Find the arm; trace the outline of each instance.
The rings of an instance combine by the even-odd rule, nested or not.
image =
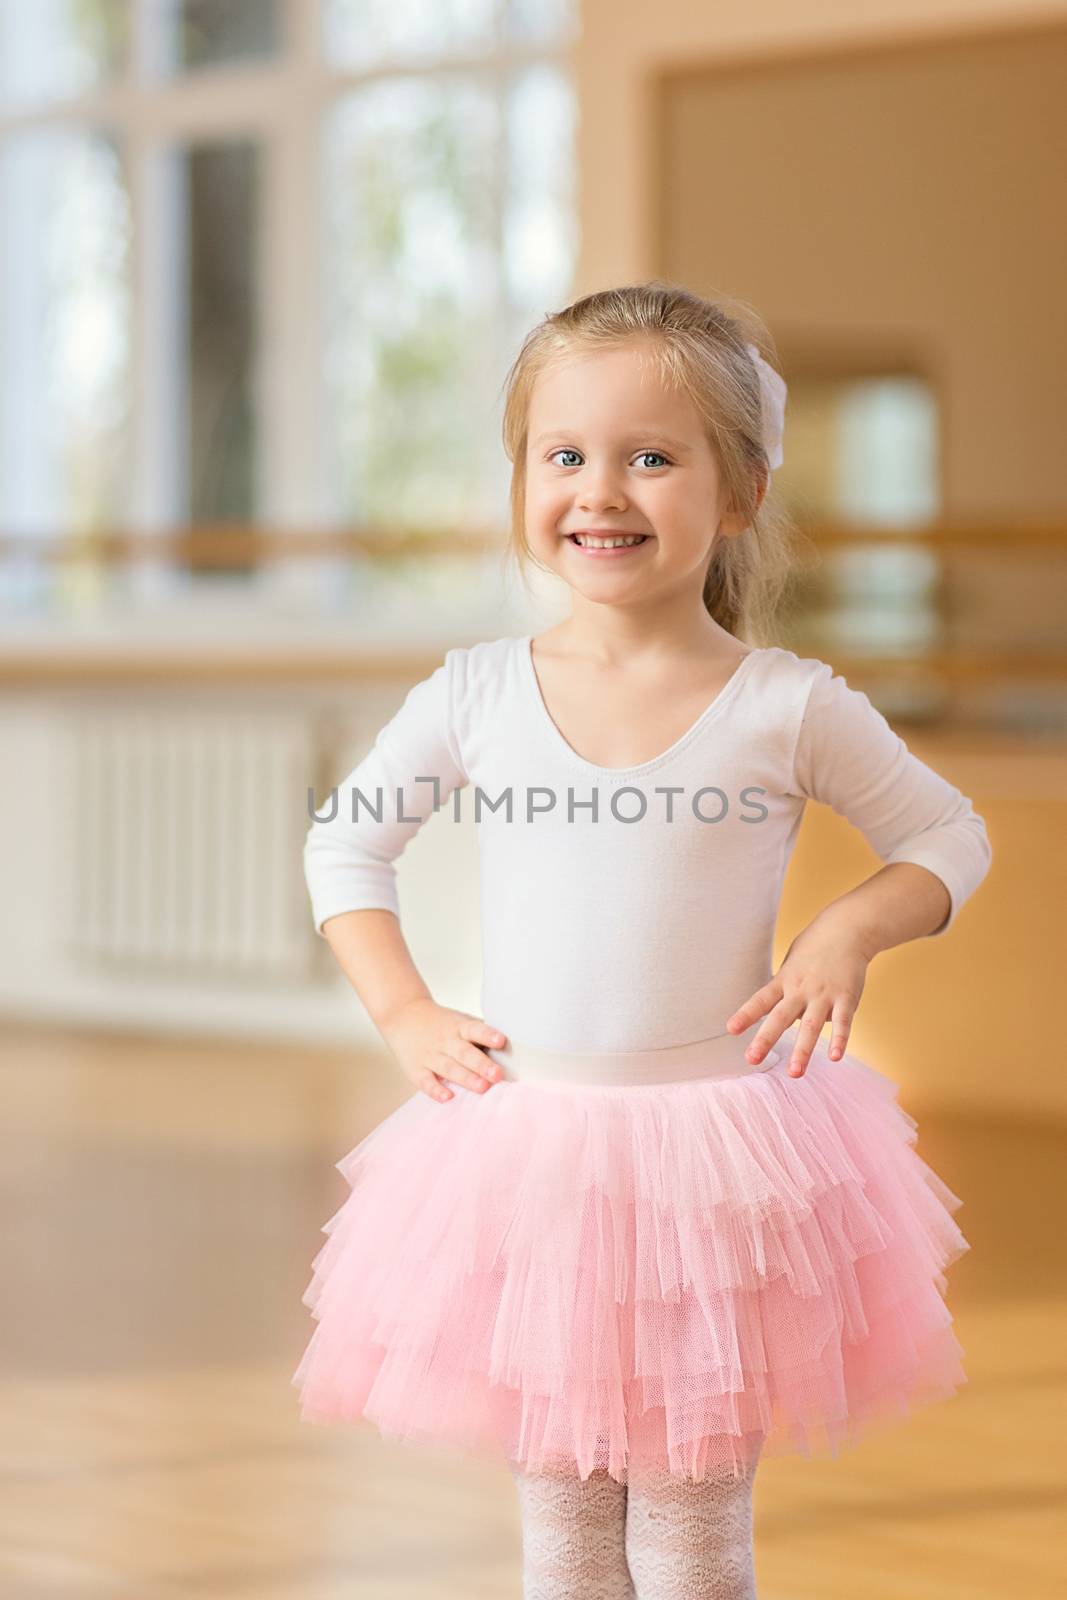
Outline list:
[[[387,1041],[391,1026],[403,1006],[413,1000],[432,1001],[432,997],[414,962],[395,913],[381,908],[367,908],[340,913],[326,919],[322,932],[338,964],[381,1034]]]
[[[461,652],[449,651],[442,666],[410,690],[400,709],[379,733],[370,751],[337,788],[335,803],[324,806],[325,817],[311,824],[304,846],[304,867],[316,931],[325,938],[342,970],[412,1083],[441,1100],[452,1097],[438,1080],[446,1076],[471,1088],[495,1076],[493,1064],[475,1044],[502,1045],[504,1037],[478,1019],[436,1005],[412,958],[400,926],[395,862],[416,832],[453,791],[467,782],[456,730],[453,687]]]
[[[801,1074],[825,1022],[832,1021],[831,1057],[839,1057],[844,1051],[869,962],[877,952],[916,937],[944,935],[988,871],[992,854],[984,822],[957,788],[914,756],[863,692],[852,689],[825,663],[819,663],[810,685],[795,746],[792,780],[787,792],[826,803],[858,827],[884,863],[882,869],[823,909],[793,943],[776,977],[748,1000],[726,1023],[731,1031],[744,1031],[758,1016],[767,1016],[747,1052],[756,1061],[794,1020],[803,1016],[791,1067],[795,1075]]]
[[[442,666],[410,689],[397,713],[379,732],[370,751],[337,787],[334,803],[318,808],[327,814],[311,823],[304,846],[303,863],[316,931],[325,938],[325,921],[352,910],[381,909],[400,917],[395,862],[416,832],[453,791],[467,782],[455,729],[453,690],[457,651],[449,651]]]
[[[864,692],[853,689],[825,663],[820,663],[807,699],[795,749],[792,792],[829,805],[859,828],[886,866],[825,909],[855,926],[871,956],[913,938],[943,935],[952,926],[961,907],[984,879],[992,858],[985,823],[958,789],[912,754]]]
[[[916,938],[939,934],[947,928],[952,908],[951,895],[940,877],[928,868],[902,861],[884,866],[863,882],[825,907],[819,918],[839,921],[843,927],[850,927],[868,960],[882,951]]]

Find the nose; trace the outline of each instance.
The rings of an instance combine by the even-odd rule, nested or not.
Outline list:
[[[583,474],[577,501],[578,509],[588,513],[608,510],[623,510],[626,506],[626,497],[612,473],[606,467],[599,470],[591,469]]]

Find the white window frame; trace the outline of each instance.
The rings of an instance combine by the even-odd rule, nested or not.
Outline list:
[[[500,41],[491,52],[387,64],[370,70],[345,70],[325,60],[319,0],[280,0],[281,49],[272,61],[199,68],[172,76],[159,74],[159,14],[152,0],[132,0],[133,40],[125,74],[98,91],[53,103],[0,109],[0,138],[37,127],[100,127],[119,137],[129,178],[132,238],[131,417],[131,479],[127,509],[128,523],[139,532],[171,528],[178,519],[182,398],[172,374],[180,371],[173,276],[178,261],[175,150],[204,139],[250,135],[261,141],[259,364],[254,380],[259,423],[256,474],[260,524],[285,528],[320,527],[335,519],[323,447],[326,399],[320,366],[322,269],[319,194],[321,138],[329,105],[341,95],[376,80],[396,76],[473,74],[503,86],[515,69],[543,62],[569,69],[572,43],[526,44]]]

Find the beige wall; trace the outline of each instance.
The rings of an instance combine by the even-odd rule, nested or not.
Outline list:
[[[1067,512],[1062,430],[1067,412],[1067,344],[1062,300],[1067,237],[1062,175],[1067,166],[1067,21],[1055,30],[888,50],[837,52],[800,63],[685,72],[663,83],[660,134],[660,271],[703,292],[739,294],[768,318],[787,375],[822,374],[828,367],[919,370],[932,380],[942,419],[942,503],[948,517],[1058,517]]]
[[[971,34],[1067,17],[1067,0],[862,0],[759,0],[656,0],[579,0],[583,27],[575,63],[582,111],[579,142],[582,236],[578,292],[650,276],[659,269],[659,250],[651,226],[657,176],[654,151],[655,81],[665,69],[762,56],[794,55],[837,44],[886,42]]]
[[[749,301],[767,318],[787,374],[899,364],[927,373],[941,396],[943,501],[948,516],[1060,518],[1067,510],[1061,443],[1067,396],[1062,290],[1067,234],[1061,175],[1067,156],[1067,6],[1060,26],[992,34],[986,29],[920,43],[850,46],[810,49],[820,29],[813,21],[804,52],[782,49],[785,25],[771,28],[769,7],[760,8],[766,49],[724,66],[743,36],[732,6],[668,5],[657,12],[656,37],[672,41],[669,57],[636,63],[625,53],[620,79],[637,79],[645,144],[641,159],[608,160],[601,119],[617,117],[616,96],[593,36],[598,6],[588,8],[583,116],[588,203],[583,203],[583,288],[654,274]],[[635,32],[616,25],[607,32],[616,53]],[[619,168],[637,176],[624,195]]]

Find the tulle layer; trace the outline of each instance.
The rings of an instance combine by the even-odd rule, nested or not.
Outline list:
[[[787,1075],[788,1052],[768,1071],[658,1085],[608,1087],[503,1081],[481,1095],[459,1088],[447,1103],[416,1092],[337,1164],[352,1190],[329,1222],[303,1299],[318,1323],[294,1375],[304,1421],[370,1421],[388,1439],[447,1443],[536,1471],[605,1469],[622,1482],[637,1461],[697,1480],[724,1466],[742,1470],[757,1439],[763,1454],[837,1452],[883,1421],[952,1395],[966,1380],[946,1301],[946,1268],[970,1247],[952,1217],[962,1202],[917,1154],[917,1122],[898,1104],[898,1085],[852,1055],[832,1063],[818,1044],[802,1078]]]

